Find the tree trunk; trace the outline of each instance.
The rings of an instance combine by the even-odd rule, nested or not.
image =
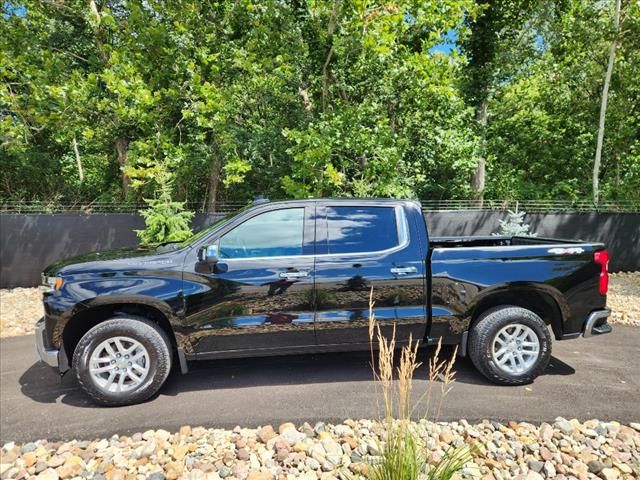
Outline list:
[[[84,179],[84,173],[81,158],[77,144],[76,137],[74,136],[72,140],[72,144],[75,155],[78,171],[79,175],[80,183],[82,183]]]
[[[477,163],[475,172],[472,174],[471,185],[475,198],[481,201],[483,200],[485,186],[486,156],[485,140],[488,111],[488,101],[485,97],[481,102],[476,114],[476,120],[480,127],[480,143],[480,155]]]
[[[330,74],[330,63],[334,52],[333,37],[337,24],[337,17],[340,6],[340,0],[335,0],[327,29],[327,41],[331,44],[327,56],[323,65],[322,78],[323,76],[322,91],[322,103],[323,111],[326,111],[328,105]]]
[[[593,189],[593,201],[597,206],[599,199],[599,177],[600,171],[602,150],[605,130],[605,122],[608,98],[609,88],[614,64],[619,32],[620,22],[620,18],[621,0],[615,0],[614,30],[614,37],[610,46],[609,55],[602,93],[596,151],[592,177]]]
[[[118,161],[120,167],[122,180],[122,188],[124,197],[127,197],[130,189],[130,179],[125,173],[124,169],[127,161],[128,147],[129,141],[125,138],[121,137],[116,139],[115,144],[117,153]]]
[[[332,56],[334,51],[334,47],[332,45],[323,66],[323,76],[322,93],[323,111],[326,111],[328,103],[329,91],[329,67]]]
[[[219,190],[220,179],[221,173],[221,168],[220,163],[215,159],[212,165],[209,179],[208,190],[208,196],[206,210],[209,213],[214,213],[216,210],[217,202],[217,198]]]

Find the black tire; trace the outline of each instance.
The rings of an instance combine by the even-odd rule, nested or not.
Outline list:
[[[105,406],[116,406],[129,405],[143,402],[155,394],[164,383],[168,376],[171,369],[172,357],[170,342],[165,332],[154,323],[142,317],[129,316],[112,318],[97,325],[91,329],[81,338],[74,351],[72,364],[78,381],[83,390],[96,402]],[[145,379],[134,389],[122,392],[108,392],[98,386],[89,371],[91,354],[106,339],[121,336],[132,338],[142,344],[148,353],[149,359],[149,370]]]
[[[503,385],[519,385],[528,384],[545,371],[550,361],[552,346],[552,340],[549,330],[543,320],[535,313],[524,308],[506,305],[488,310],[481,315],[470,331],[468,347],[469,356],[477,369],[487,378],[495,383]],[[518,374],[507,372],[495,362],[492,353],[492,346],[495,338],[502,329],[511,324],[520,324],[529,327],[537,336],[539,344],[539,354],[537,360],[526,370],[522,373]]]

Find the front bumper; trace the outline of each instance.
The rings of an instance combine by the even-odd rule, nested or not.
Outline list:
[[[49,348],[46,336],[45,321],[42,317],[36,324],[36,330],[35,334],[36,338],[36,346],[37,352],[41,360],[48,365],[55,368],[59,368],[59,350]]]
[[[606,334],[612,332],[612,327],[607,322],[607,318],[611,315],[611,311],[608,307],[604,309],[593,311],[587,318],[584,324],[583,331],[583,335],[585,338],[597,335]]]

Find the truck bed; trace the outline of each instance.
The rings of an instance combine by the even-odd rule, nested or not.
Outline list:
[[[514,236],[451,236],[449,237],[432,237],[429,239],[430,245],[430,249],[441,248],[483,247],[519,246],[530,245],[580,244],[582,241],[536,237]]]

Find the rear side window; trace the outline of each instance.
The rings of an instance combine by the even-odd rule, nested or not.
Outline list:
[[[403,225],[396,216],[400,213],[393,207],[369,207],[347,206],[334,206],[327,208],[328,250],[329,254],[359,253],[375,252],[390,249],[403,243],[405,232],[403,227],[400,232],[398,227]]]
[[[251,218],[221,237],[219,244],[219,254],[221,258],[246,258],[301,255],[303,246],[304,216],[304,208],[292,208],[266,212]]]

